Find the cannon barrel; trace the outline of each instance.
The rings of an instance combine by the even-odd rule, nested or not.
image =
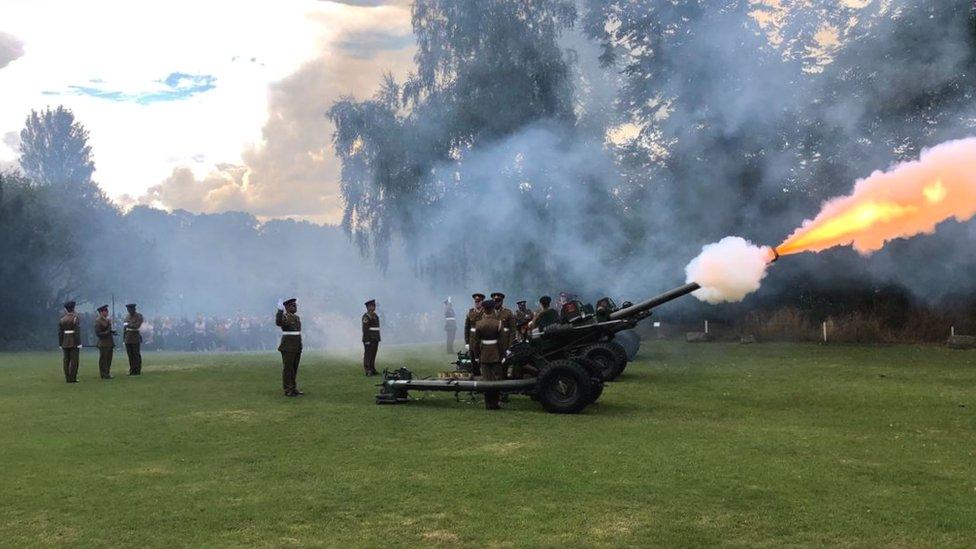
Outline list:
[[[614,312],[609,315],[610,320],[622,320],[636,315],[693,292],[701,288],[697,282],[692,282],[678,287],[646,300],[632,305]]]

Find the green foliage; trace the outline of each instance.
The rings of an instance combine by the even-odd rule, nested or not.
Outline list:
[[[91,177],[95,169],[88,140],[88,132],[69,110],[61,106],[40,112],[32,111],[21,134],[20,159],[23,175],[13,172],[2,175],[4,191],[0,198],[0,253],[5,259],[0,278],[14,308],[24,314],[10,317],[0,337],[0,347],[50,345],[50,332],[37,330],[39,325],[52,326],[62,303],[69,299],[76,300],[81,308],[109,302],[113,294],[143,303],[153,298],[161,267],[149,244],[132,233],[121,213],[108,199]]]
[[[303,358],[298,380],[306,396],[290,400],[280,396],[280,358],[275,354],[146,354],[142,377],[98,380],[95,351],[83,351],[79,385],[62,382],[58,353],[0,355],[0,487],[0,539],[10,546],[156,547],[273,546],[397,547],[438,545],[544,547],[972,546],[976,511],[972,503],[976,354],[936,348],[655,343],[648,345],[620,381],[607,387],[601,400],[576,417],[546,414],[530,399],[515,396],[504,411],[488,414],[481,405],[438,393],[400,407],[373,405],[374,380],[363,378],[355,357],[310,353]],[[445,356],[436,349],[396,350],[381,346],[379,367],[405,364],[420,375],[434,375]],[[124,369],[123,353],[117,353],[114,369]]]
[[[465,152],[493,142],[543,119],[569,123],[574,119],[569,67],[556,41],[560,33],[573,25],[576,10],[572,2],[493,0],[474,3],[455,0],[420,0],[413,5],[413,27],[418,40],[417,73],[401,86],[389,78],[373,98],[365,101],[343,99],[331,107],[329,116],[335,126],[334,145],[342,164],[341,191],[346,204],[343,224],[364,252],[374,254],[382,267],[392,238],[402,238],[423,263],[453,263],[457,265],[445,277],[458,279],[471,264],[462,258],[469,249],[420,250],[414,245],[423,243],[440,220],[445,198],[471,193],[471,204],[477,203],[478,189],[451,173]]]

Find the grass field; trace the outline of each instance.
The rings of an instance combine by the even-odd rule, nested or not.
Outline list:
[[[148,546],[413,545],[563,546],[840,545],[865,546],[976,546],[976,352],[954,352],[938,348],[654,343],[646,346],[621,380],[609,386],[600,402],[577,416],[549,415],[527,398],[515,398],[505,411],[489,414],[478,405],[440,393],[403,406],[374,406],[374,380],[363,378],[353,355],[307,354],[298,377],[306,396],[290,400],[280,396],[280,368],[275,354],[146,354],[142,378],[124,376],[124,352],[116,355],[116,380],[99,381],[94,352],[82,354],[81,384],[65,385],[56,353],[0,354],[0,545]],[[420,373],[433,373],[449,359],[431,348],[380,349],[380,367],[404,364]]]

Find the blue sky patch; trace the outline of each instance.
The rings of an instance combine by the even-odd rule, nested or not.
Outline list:
[[[212,75],[198,75],[179,72],[174,72],[161,79],[154,82],[154,89],[132,93],[95,85],[70,85],[64,94],[77,95],[83,95],[116,102],[133,102],[143,105],[147,105],[159,102],[177,101],[187,99],[195,95],[209,91],[216,87],[216,78]],[[89,84],[103,84],[102,79],[91,79]],[[45,91],[46,95],[62,95],[58,92]]]

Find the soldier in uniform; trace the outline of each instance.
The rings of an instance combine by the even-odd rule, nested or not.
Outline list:
[[[454,353],[454,344],[456,333],[456,319],[450,297],[444,301],[445,308],[444,312],[445,318],[446,347],[446,351],[449,355]]]
[[[144,321],[143,314],[136,312],[136,303],[131,303],[126,305],[128,313],[123,322],[123,327],[124,331],[123,338],[129,362],[129,376],[141,375],[142,360],[141,353],[141,347],[142,337],[140,331],[142,325]]]
[[[501,324],[501,331],[500,348],[503,358],[507,351],[515,341],[516,331],[517,330],[514,313],[504,305],[505,294],[498,292],[493,292],[491,297],[495,304],[494,311]]]
[[[533,319],[530,324],[530,328],[538,328],[539,330],[543,330],[550,325],[558,323],[559,319],[556,311],[550,308],[551,301],[551,297],[547,296],[543,296],[539,299],[540,309],[535,314]]]
[[[110,372],[115,345],[113,336],[117,333],[112,327],[112,322],[109,316],[109,309],[108,305],[103,305],[97,308],[98,316],[94,323],[94,330],[97,340],[97,346],[99,350],[99,371],[101,379],[112,379]]]
[[[282,372],[282,388],[286,397],[296,397],[305,394],[297,388],[297,373],[303,348],[301,333],[301,320],[297,314],[297,301],[294,297],[280,302],[275,318],[275,324],[281,328],[281,339],[278,349],[281,354],[283,367]]]
[[[79,350],[81,346],[80,318],[75,312],[75,301],[69,301],[64,304],[65,313],[60,317],[58,324],[59,345],[63,352],[63,367],[66,383],[77,383],[77,375],[79,367]]]
[[[466,346],[470,348],[470,337],[475,328],[475,324],[480,318],[482,314],[482,305],[485,298],[485,295],[481,293],[473,293],[472,297],[474,305],[466,314],[464,332],[464,341]]]
[[[486,381],[499,381],[505,378],[502,364],[503,352],[501,346],[502,324],[494,310],[496,305],[494,301],[485,301],[482,305],[483,313],[475,325],[475,329],[471,336],[471,348],[478,357],[482,379]],[[500,394],[496,391],[487,391],[484,396],[487,411],[500,409]]]
[[[376,313],[376,301],[372,299],[364,303],[367,310],[362,317],[362,339],[364,346],[364,359],[363,364],[365,375],[369,376],[378,375],[375,366],[375,361],[379,344],[381,340],[380,331],[380,321],[379,317]]]
[[[529,340],[530,324],[534,317],[534,313],[529,309],[527,308],[525,300],[517,301],[517,309],[515,312],[515,322],[517,331],[516,333],[518,341],[524,341]]]

